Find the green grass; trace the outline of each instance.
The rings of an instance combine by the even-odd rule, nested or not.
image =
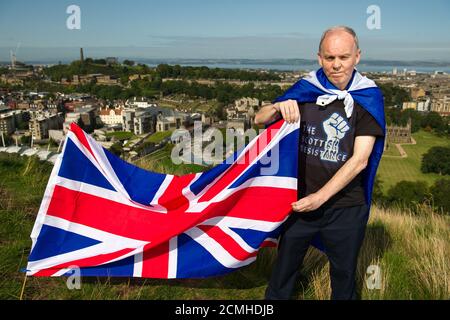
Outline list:
[[[45,162],[41,162],[36,158],[19,157],[15,155],[0,154],[0,273],[0,298],[9,299],[15,299],[19,297],[23,274],[18,271],[25,266],[31,243],[30,236],[38,208],[42,198],[51,169],[51,165]]]
[[[431,133],[422,130],[413,134],[413,136],[417,143],[416,145],[402,145],[408,156],[407,158],[382,157],[378,171],[378,176],[383,182],[382,187],[384,192],[386,193],[388,189],[397,183],[403,180],[412,181],[422,180],[428,183],[428,185],[431,185],[438,179],[443,177],[439,175],[432,173],[425,174],[420,171],[422,157],[432,146],[450,146],[450,139],[438,137]],[[392,145],[391,150],[388,154],[395,154],[392,150],[396,147]]]
[[[145,141],[146,142],[150,142],[155,143],[155,144],[160,142],[164,139],[171,136],[173,131],[174,130],[170,130],[168,131],[156,132],[148,137]]]
[[[400,154],[395,144],[391,144],[388,148],[388,149],[383,152],[383,156],[395,156],[400,157]]]
[[[115,132],[109,132],[105,135],[108,137],[114,137],[119,140],[128,140],[136,137],[132,132],[126,131],[119,131]]]

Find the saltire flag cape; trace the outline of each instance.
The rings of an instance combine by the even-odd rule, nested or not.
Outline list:
[[[203,173],[177,176],[146,171],[122,160],[103,148],[91,137],[73,123],[68,133],[63,150],[56,162],[49,180],[31,236],[32,247],[27,266],[27,274],[35,276],[52,276],[71,275],[75,267],[79,268],[82,276],[112,276],[166,278],[198,278],[224,274],[251,263],[256,259],[259,248],[276,245],[280,227],[291,211],[291,203],[297,199],[297,152],[299,124],[288,124],[282,119],[265,130],[234,156],[235,161],[227,161]],[[268,160],[277,153],[280,157],[273,160],[278,169],[273,171]],[[265,167],[270,173],[263,175]]]
[[[32,247],[27,266],[27,274],[35,276],[58,276],[71,274],[74,267],[80,268],[81,276],[113,276],[163,278],[200,278],[228,273],[253,262],[259,249],[265,246],[276,245],[281,226],[291,212],[291,203],[297,200],[297,186],[299,123],[289,125],[282,119],[271,125],[234,156],[235,162],[227,161],[203,173],[176,176],[146,171],[124,161],[104,149],[74,124],[66,138],[64,148],[52,171],[31,236]],[[355,71],[348,90],[339,91],[329,83],[321,69],[302,79],[275,101],[294,99],[300,102],[329,102],[342,98],[349,112],[353,106],[353,99],[372,114],[381,127],[385,128],[382,94],[375,84]],[[366,200],[370,203],[374,177],[383,149],[383,138],[378,138],[365,172]],[[265,170],[274,154],[278,154],[278,170]]]
[[[275,99],[273,102],[280,102],[290,99],[298,101],[300,103],[314,102],[324,106],[332,102],[337,99],[344,100],[345,110],[348,118],[352,115],[354,100],[368,112],[372,115],[375,120],[382,129],[385,134],[381,137],[377,137],[366,168],[363,174],[363,179],[366,201],[368,206],[370,207],[374,182],[377,169],[383,153],[386,128],[384,108],[384,100],[382,92],[377,86],[375,82],[362,75],[355,69],[351,79],[345,90],[340,90],[331,83],[326,76],[322,67],[319,70],[310,72],[307,76],[298,81],[281,96]]]

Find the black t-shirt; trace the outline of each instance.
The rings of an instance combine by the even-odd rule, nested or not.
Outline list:
[[[374,119],[372,115],[355,102],[351,117],[347,118],[342,100],[336,100],[326,106],[320,106],[314,103],[305,103],[299,104],[301,118],[300,129],[299,149],[298,194],[299,199],[317,191],[324,186],[353,154],[354,141],[356,136],[383,136],[384,132]],[[365,204],[364,189],[362,183],[362,171],[345,187],[326,202],[323,206],[337,208],[355,206]]]

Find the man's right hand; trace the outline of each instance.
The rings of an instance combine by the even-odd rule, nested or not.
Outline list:
[[[278,102],[273,105],[276,110],[281,113],[282,117],[286,122],[290,123],[294,123],[298,121],[300,117],[300,114],[298,105],[296,100],[285,100],[287,101]]]

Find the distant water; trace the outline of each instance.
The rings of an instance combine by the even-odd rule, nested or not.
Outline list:
[[[172,65],[178,64],[182,66],[206,66],[210,68],[243,69],[259,69],[285,71],[306,71],[317,70],[320,65],[312,63],[297,63],[293,64],[285,63],[256,63],[258,62],[250,63],[229,62],[199,61],[192,62],[186,61],[174,61],[170,60],[166,61],[149,61],[136,59],[136,63],[144,63],[150,67],[154,67],[162,63],[166,63]],[[433,73],[437,71],[445,72],[450,74],[450,65],[438,66],[421,66],[420,63],[416,65],[403,65],[400,63],[396,65],[390,64],[377,65],[372,63],[363,63],[358,64],[358,70],[364,72],[380,72],[391,73],[395,67],[399,73],[405,69],[409,71],[414,70],[419,73]],[[32,64],[53,65],[57,63],[46,61],[27,61],[27,63]],[[72,61],[62,61],[62,63],[69,63]]]
[[[206,66],[210,68],[244,69],[261,69],[268,70],[291,71],[309,71],[319,69],[319,64],[296,65],[272,64],[242,64],[234,63],[230,64],[216,63],[178,63],[182,66]],[[436,71],[440,71],[450,73],[450,66],[445,67],[403,66],[378,66],[361,64],[357,67],[360,72],[381,72],[392,73],[393,69],[397,67],[397,72],[401,73],[405,69],[409,71],[414,70],[419,73],[433,73]],[[159,65],[157,64],[147,63],[147,65],[153,67]]]

